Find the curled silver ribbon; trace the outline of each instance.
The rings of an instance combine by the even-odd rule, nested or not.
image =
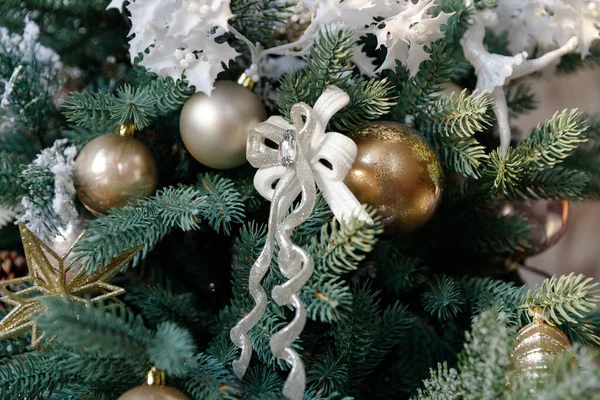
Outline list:
[[[245,373],[251,360],[252,350],[249,332],[264,315],[267,304],[267,295],[260,283],[271,265],[276,240],[279,247],[278,261],[281,272],[288,280],[272,290],[272,298],[278,306],[291,305],[295,310],[295,316],[291,322],[271,337],[270,346],[275,356],[288,362],[292,368],[284,385],[283,394],[291,400],[303,399],[306,377],[303,363],[298,353],[291,347],[302,331],[306,322],[306,311],[298,293],[313,273],[314,262],[310,254],[290,240],[293,229],[300,225],[310,216],[316,202],[316,184],[321,190],[337,219],[346,219],[353,215],[366,220],[371,219],[343,182],[354,161],[357,151],[355,143],[344,135],[324,131],[329,119],[349,102],[348,94],[333,85],[323,93],[313,109],[304,103],[295,104],[291,109],[292,126],[280,117],[273,117],[250,130],[248,139],[247,158],[252,166],[259,168],[254,181],[258,192],[271,201],[268,231],[265,246],[250,271],[249,290],[256,306],[229,332],[233,343],[242,349],[241,357],[233,362],[234,373],[241,379]],[[267,146],[266,140],[280,144],[280,151]],[[286,214],[300,193],[300,205]],[[327,160],[330,166],[325,166],[320,160]]]

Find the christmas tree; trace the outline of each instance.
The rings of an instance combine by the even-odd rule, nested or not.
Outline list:
[[[569,74],[600,62],[599,0],[324,0],[2,0],[0,12],[0,399],[555,399],[595,399],[600,386],[600,372],[594,365],[593,344],[600,344],[597,284],[581,275],[552,276],[536,287],[525,287],[516,271],[526,267],[526,258],[550,247],[563,235],[570,202],[600,197],[600,118],[573,110],[562,110],[530,132],[519,132],[510,121],[536,108],[536,97],[522,77],[533,74]]]

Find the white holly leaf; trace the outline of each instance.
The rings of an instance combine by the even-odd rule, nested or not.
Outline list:
[[[208,32],[215,27],[219,27],[226,31],[228,30],[228,21],[235,16],[230,10],[230,0],[214,0],[210,1],[204,0],[183,0],[181,5],[172,15],[172,22],[169,27],[167,35],[188,37],[193,29],[200,31]]]
[[[208,35],[202,32],[192,31],[189,38],[184,41],[172,36],[168,36],[149,50],[149,55],[148,53],[140,63],[151,71],[161,76],[169,76],[176,80],[185,75],[190,85],[195,86],[196,90],[210,95],[217,76],[229,62],[239,55],[233,48],[226,43],[218,43],[214,40],[217,35]]]
[[[126,0],[112,0],[105,10],[108,10],[114,8],[121,12],[123,10],[123,6]]]
[[[316,2],[312,9],[315,22],[321,24],[328,24],[334,22],[342,22],[355,28],[361,28],[374,23],[374,17],[378,15],[380,7],[376,7],[374,0],[324,0]],[[387,3],[385,0],[380,3]]]
[[[178,0],[137,0],[128,4],[127,8],[130,13],[130,18],[132,26],[128,36],[134,35],[130,42],[130,55],[132,62],[139,53],[144,52],[147,48],[163,38],[169,25],[172,14],[180,5]]]
[[[216,43],[215,38],[222,35],[228,28],[228,20],[233,17],[229,0],[136,0],[127,7],[131,14],[132,27],[130,33],[134,36],[130,42],[130,54],[133,60],[140,52],[146,52],[140,64],[161,76],[169,76],[176,80],[185,76],[189,83],[199,91],[210,94],[217,76],[238,54],[227,42]]]
[[[402,62],[410,71],[411,77],[416,74],[422,61],[429,58],[423,47],[444,36],[440,27],[446,23],[451,14],[441,13],[436,18],[431,18],[427,13],[435,4],[434,0],[426,0],[415,3],[407,2],[403,11],[392,17],[385,19],[383,23],[372,29],[378,40],[378,47],[387,47],[387,54],[383,64],[374,72],[378,73],[386,69],[394,69],[397,61]]]
[[[375,69],[377,68],[375,64],[375,59],[371,57],[367,56],[367,54],[362,51],[357,50],[354,54],[352,58],[352,62],[358,67],[361,73],[372,77],[375,73]]]

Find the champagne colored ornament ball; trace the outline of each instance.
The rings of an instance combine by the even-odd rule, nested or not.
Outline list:
[[[158,174],[155,159],[147,147],[140,141],[127,134],[107,134],[94,139],[84,146],[75,161],[73,172],[74,185],[78,197],[88,210],[97,215],[105,213],[109,209],[123,206],[132,201],[144,198],[154,193],[158,183]]]
[[[547,200],[528,200],[523,202],[509,202],[502,204],[500,212],[502,216],[508,217],[517,216],[524,217],[533,227],[528,236],[528,242],[531,247],[523,250],[520,254],[527,257],[543,252],[557,243],[566,232],[570,206],[568,201],[564,200],[553,201]]]
[[[187,396],[179,391],[169,386],[151,385],[144,385],[133,388],[122,395],[116,400],[190,400]]]
[[[567,350],[571,345],[570,341],[564,333],[558,328],[545,323],[542,317],[541,308],[534,310],[534,321],[521,329],[517,334],[515,346],[511,354],[512,367],[518,376],[528,381],[537,381],[543,377],[548,369],[552,366],[559,354]]]
[[[186,148],[195,159],[206,166],[217,169],[229,169],[243,165],[246,161],[246,144],[249,129],[267,118],[267,114],[263,104],[257,95],[249,89],[236,83],[228,81],[220,81],[215,83],[215,87],[210,96],[203,93],[196,93],[185,104],[180,115],[180,127],[181,137]]]
[[[353,134],[358,148],[358,154],[351,170],[346,178],[346,184],[359,201],[377,207],[382,219],[387,234],[405,234],[415,231],[428,222],[435,212],[441,200],[443,177],[441,164],[436,154],[417,131],[403,124],[392,122],[377,122],[368,125]]]

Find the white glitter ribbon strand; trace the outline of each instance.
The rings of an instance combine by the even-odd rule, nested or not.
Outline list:
[[[316,185],[320,189],[338,221],[348,220],[352,217],[371,222],[371,218],[343,182],[353,163],[357,153],[356,144],[346,136],[333,132],[325,132],[326,126],[333,115],[349,103],[349,95],[333,85],[321,95],[313,108],[303,103],[294,104],[291,111],[293,126],[280,117],[273,117],[250,130],[247,151],[247,157],[251,165],[258,168],[254,181],[257,191],[271,202],[268,230],[265,247],[251,269],[249,280],[249,290],[256,306],[229,332],[233,343],[242,349],[241,357],[233,362],[234,373],[240,378],[244,375],[249,365],[252,354],[252,348],[249,333],[265,313],[267,302],[266,292],[260,284],[271,264],[276,240],[280,250],[278,256],[279,269],[288,280],[273,289],[272,298],[278,306],[291,305],[295,310],[295,316],[291,322],[271,337],[270,343],[272,351],[277,358],[286,360],[292,368],[283,388],[283,394],[291,400],[302,399],[304,393],[306,377],[303,363],[299,355],[291,346],[303,330],[306,320],[306,312],[298,293],[311,276],[314,268],[312,256],[290,240],[292,231],[310,216],[316,200]],[[283,146],[284,139],[296,143],[286,143],[285,150],[293,149],[292,153],[284,154],[266,144],[267,140]],[[300,204],[287,214],[294,201],[301,193]]]

